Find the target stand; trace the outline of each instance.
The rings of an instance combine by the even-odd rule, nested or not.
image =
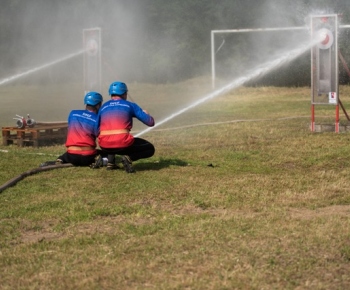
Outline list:
[[[342,103],[339,98],[339,82],[338,77],[339,73],[338,62],[338,14],[328,14],[330,15],[311,16],[311,33],[312,41],[316,43],[311,50],[311,131],[316,132],[331,131],[339,132],[350,131],[350,126],[340,126],[339,110],[340,106],[349,120],[349,118]],[[315,124],[315,109],[316,105],[327,105],[334,106],[335,110],[335,120],[334,124]]]
[[[84,61],[84,87],[85,95],[87,92],[94,91],[101,92],[102,87],[101,86],[101,78],[102,80],[101,73],[101,28],[92,28],[90,29],[84,29],[83,32]]]

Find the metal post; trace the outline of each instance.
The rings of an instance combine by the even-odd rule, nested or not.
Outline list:
[[[215,46],[214,31],[211,31],[211,56],[212,72],[212,89],[215,89]]]
[[[315,130],[315,106],[313,103],[311,106],[311,131],[314,132]]]
[[[339,133],[339,106],[337,103],[336,108],[336,116],[335,131],[337,133]]]

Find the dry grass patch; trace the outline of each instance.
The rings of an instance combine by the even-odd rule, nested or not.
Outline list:
[[[346,289],[350,287],[350,197],[348,192],[350,169],[350,139],[347,133],[342,134],[328,133],[316,134],[309,131],[310,97],[309,88],[242,88],[210,101],[149,132],[145,137],[156,145],[156,156],[135,162],[136,174],[127,174],[122,170],[109,172],[104,169],[74,168],[59,169],[30,176],[0,194],[0,277],[2,289]],[[64,150],[64,146],[34,148],[0,147],[8,153],[0,152],[0,183],[4,182],[16,175],[60,154]],[[157,108],[157,118],[161,118],[181,105],[181,101],[191,89],[184,84],[180,98],[168,97],[174,93],[174,85],[147,86],[145,91],[148,106]],[[334,107],[317,108],[318,120],[333,121]],[[346,107],[349,87],[341,87],[342,101]],[[132,84],[136,91],[139,84]]]

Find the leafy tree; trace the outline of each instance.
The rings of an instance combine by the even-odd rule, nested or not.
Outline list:
[[[2,71],[3,77],[22,68],[29,68],[57,58],[80,49],[82,44],[82,29],[100,26],[102,30],[102,60],[104,79],[119,77],[128,80],[160,82],[174,82],[204,74],[211,74],[211,54],[210,31],[220,29],[239,29],[248,28],[302,26],[308,25],[308,14],[333,13],[342,13],[341,24],[350,24],[350,7],[347,0],[218,0],[107,0],[100,1],[90,0],[75,1],[67,0],[2,0],[0,15],[0,46]],[[218,66],[218,73],[227,77],[233,77],[241,74],[249,67],[256,66],[277,51],[285,49],[294,40],[289,33],[254,33],[247,35],[240,34],[233,35],[225,34],[217,37],[215,50],[222,46],[216,55]],[[271,74],[259,81],[270,84],[304,84],[303,80],[310,80],[310,57],[305,55],[288,67],[287,72]],[[63,81],[81,78],[82,60],[75,59],[69,62],[60,64],[55,71],[57,75],[55,79]],[[339,46],[345,58],[350,60],[349,30],[339,32]],[[342,70],[342,81],[346,81],[346,76]]]

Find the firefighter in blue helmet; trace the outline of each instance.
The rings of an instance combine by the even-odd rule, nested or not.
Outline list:
[[[84,98],[85,110],[72,110],[69,115],[68,120],[68,129],[67,138],[65,143],[67,150],[65,153],[58,157],[56,161],[48,161],[41,164],[40,167],[51,165],[67,163],[70,163],[76,166],[88,166],[95,163],[95,158],[99,155],[100,151],[96,149],[96,140],[98,133],[96,130],[96,126],[98,113],[103,101],[103,97],[100,93],[91,91],[87,93]]]
[[[130,132],[133,125],[133,118],[137,119],[146,125],[151,127],[155,125],[154,118],[136,104],[127,100],[128,89],[126,83],[118,81],[112,83],[109,88],[109,92],[111,99],[103,104],[99,112],[97,124],[99,132],[98,141],[103,153],[108,155],[107,171],[118,167],[116,164],[115,155],[122,155],[121,162],[124,168],[127,173],[134,173],[135,171],[132,165],[132,162],[144,158],[148,158],[154,155],[155,149],[151,143],[141,138],[134,137]]]

